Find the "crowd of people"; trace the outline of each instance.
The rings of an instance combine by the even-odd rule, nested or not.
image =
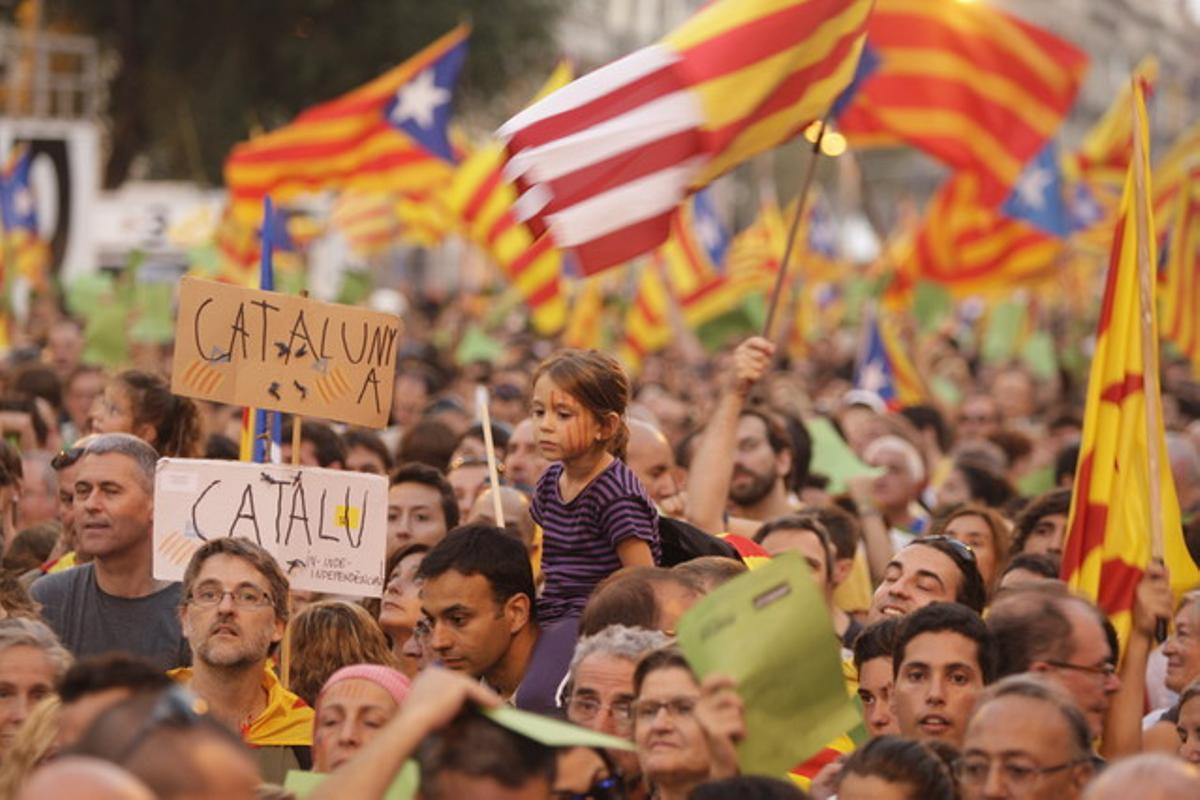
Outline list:
[[[495,361],[454,365],[414,327],[397,365],[390,428],[374,432],[308,419],[300,422],[298,463],[388,476],[385,588],[381,598],[322,596],[296,590],[270,553],[244,537],[216,539],[199,546],[179,583],[155,580],[151,561],[155,470],[159,457],[237,459],[243,410],[172,395],[160,364],[115,373],[84,363],[82,327],[62,317],[8,355],[0,374],[5,400],[0,419],[0,798],[382,798],[396,782],[416,781],[422,798],[814,798],[821,800],[1036,798],[1055,800],[1200,797],[1200,590],[1176,602],[1168,582],[1171,565],[1151,564],[1140,581],[1125,641],[1100,609],[1059,580],[1081,426],[1082,386],[1036,380],[1021,364],[981,364],[945,337],[923,362],[959,382],[960,399],[899,407],[851,384],[848,360],[827,352],[793,363],[755,336],[710,357],[675,348],[645,363],[634,381],[613,357],[513,336]],[[736,680],[697,673],[674,641],[680,618],[704,596],[782,553],[796,553],[824,601],[824,612],[795,626],[825,630],[864,720],[858,736],[806,755],[785,775],[749,775],[739,765],[739,744],[752,734]],[[1168,452],[1192,552],[1200,553],[1200,411],[1188,375],[1166,366]],[[624,739],[625,748],[551,747],[485,713],[507,705]],[[828,443],[809,434],[815,420],[827,421],[861,464],[838,476],[815,470]],[[490,391],[490,438],[470,405],[480,384]],[[326,775],[314,788],[297,789],[296,773]],[[488,437],[499,465],[500,486],[489,480]],[[1172,621],[1165,643],[1156,636],[1162,618]],[[285,430],[282,457],[290,463],[292,436]]]

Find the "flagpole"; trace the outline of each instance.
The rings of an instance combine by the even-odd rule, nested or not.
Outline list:
[[[816,166],[820,153],[820,149],[827,127],[826,119],[821,119],[819,123],[819,128],[813,144],[812,156],[809,161],[804,179],[797,200],[797,206],[791,222],[781,263],[775,281],[762,334],[764,338],[770,339],[774,321],[777,311],[799,227],[804,214],[808,198],[815,175]]]
[[[1154,327],[1154,279],[1150,249],[1151,227],[1147,202],[1149,195],[1145,155],[1148,144],[1145,139],[1135,77],[1131,95],[1133,127],[1134,191],[1136,234],[1136,253],[1139,281],[1139,296],[1141,316],[1141,344],[1143,364],[1143,395],[1145,399],[1145,413],[1147,441],[1151,558],[1162,563],[1164,552],[1164,532],[1160,467],[1162,463],[1161,442],[1159,438],[1161,399],[1156,353],[1157,344]],[[1159,642],[1165,641],[1168,621],[1161,617],[1156,620],[1156,637]]]

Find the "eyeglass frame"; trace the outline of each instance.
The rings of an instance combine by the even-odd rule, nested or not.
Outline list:
[[[964,756],[955,760],[952,765],[952,770],[955,777],[961,785],[978,785],[986,781],[994,762],[1004,765],[1004,757],[978,756]],[[1035,782],[1049,775],[1089,762],[1090,756],[1085,755],[1057,765],[1022,768],[1029,770],[1026,778],[1011,781],[1004,775],[1004,785],[1010,788],[1017,786],[1031,787]],[[987,761],[988,772],[984,773],[981,780],[977,783],[969,781],[963,774],[964,763],[973,758]]]
[[[977,566],[977,559],[973,549],[967,544],[951,536],[944,534],[931,534],[921,536],[913,540],[910,544],[916,544],[932,542],[944,542],[950,544],[959,554],[968,559]]]
[[[700,699],[699,697],[694,698],[680,696],[676,696],[665,702],[650,700],[636,700],[631,704],[632,720],[635,725],[640,721],[650,722],[654,720],[663,709],[667,709],[668,714],[673,721],[693,716]],[[652,713],[642,713],[638,708],[643,705],[652,703],[655,707]],[[678,707],[681,702],[689,703],[691,707],[681,711]]]
[[[189,592],[186,602],[200,608],[215,608],[221,605],[226,596],[230,597],[235,607],[241,609],[254,609],[270,607],[274,606],[274,599],[270,592],[248,582],[240,583],[231,590],[227,589],[216,580],[203,581],[199,586],[195,587]],[[201,602],[196,595],[196,590],[207,585],[220,587],[220,594],[213,603]],[[261,594],[262,598],[260,602],[252,603],[241,603],[235,593],[247,587]]]
[[[1117,676],[1118,668],[1111,662],[1107,662],[1102,666],[1091,666],[1071,663],[1063,661],[1039,659],[1044,663],[1050,666],[1062,669],[1073,670],[1103,677],[1106,679]]]

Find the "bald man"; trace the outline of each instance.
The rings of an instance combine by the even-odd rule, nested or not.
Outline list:
[[[155,800],[153,793],[142,783],[129,773],[109,762],[94,758],[78,756],[69,756],[54,761],[34,772],[18,796],[18,800],[42,800],[46,798],[71,798],[75,800]]]
[[[524,493],[514,488],[500,486],[501,510],[504,517],[504,528],[518,537],[532,554],[540,545],[536,540],[536,526],[529,512],[530,502]],[[498,524],[495,515],[492,491],[489,487],[481,492],[473,503],[465,519],[466,523],[482,522],[494,526]]]
[[[1176,758],[1159,753],[1147,753],[1118,761],[1108,768],[1087,787],[1082,800],[1128,800],[1131,796],[1140,800],[1176,800],[1180,798],[1200,798],[1200,771],[1195,766]]]
[[[637,419],[630,419],[628,423],[630,434],[625,461],[643,484],[653,501],[668,515],[680,515],[683,511],[683,500],[677,476],[678,470],[673,451],[666,436],[655,426]]]

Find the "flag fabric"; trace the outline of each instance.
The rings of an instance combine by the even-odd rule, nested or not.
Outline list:
[[[666,347],[672,340],[672,328],[670,322],[670,292],[661,268],[656,262],[651,261],[644,264],[638,279],[637,288],[632,302],[625,316],[623,332],[618,347],[618,357],[632,375],[639,374],[646,357]]]
[[[1200,584],[1200,574],[1184,543],[1180,509],[1167,456],[1158,382],[1158,317],[1153,299],[1149,297],[1152,364],[1143,359],[1142,296],[1138,270],[1139,252],[1152,270],[1155,253],[1147,146],[1149,134],[1141,88],[1134,85],[1137,134],[1133,165],[1128,171],[1114,238],[1089,379],[1081,446],[1064,547],[1061,575],[1071,588],[1094,600],[1110,617],[1124,644],[1128,636],[1136,587],[1151,557],[1151,492],[1155,477],[1159,488],[1164,540],[1164,559],[1169,568],[1172,587],[1177,595]],[[1160,457],[1158,475],[1152,478],[1149,467],[1150,435],[1155,436]],[[1147,415],[1150,405],[1159,408],[1157,429],[1148,434]]]
[[[1154,209],[1157,235],[1161,241],[1172,222],[1176,197],[1183,189],[1184,183],[1196,163],[1200,161],[1200,123],[1196,123],[1182,134],[1155,166]]]
[[[256,219],[265,195],[271,194],[277,202],[312,192],[350,187],[399,192],[419,192],[450,180],[453,152],[447,130],[454,84],[466,56],[468,26],[461,25],[389,72],[342,96],[304,111],[290,124],[235,146],[225,165],[225,179],[236,214],[243,219]]]
[[[330,212],[330,229],[340,234],[352,252],[359,257],[369,258],[392,248],[400,236],[397,202],[386,192],[351,190],[339,192]]]
[[[669,236],[672,215],[683,198],[750,157],[786,141],[812,121],[823,117],[854,75],[873,0],[717,0],[664,39],[585,76],[522,111],[498,130],[510,154],[506,170],[520,189],[519,215],[535,232],[550,231],[559,246],[573,250],[586,274],[617,265],[660,246]]]
[[[752,223],[733,238],[727,257],[726,272],[731,280],[743,293],[770,292],[781,264],[783,253],[786,245],[787,225],[782,211],[773,197],[764,197],[761,202],[758,215]]]
[[[1100,120],[1090,128],[1072,159],[1073,166],[1090,185],[1110,192],[1119,198],[1129,166],[1132,149],[1133,124],[1131,84],[1125,84]],[[1158,79],[1159,65],[1155,56],[1147,56],[1134,68],[1134,79],[1141,83],[1146,94],[1151,94]]]
[[[1052,277],[1055,263],[1063,249],[1063,241],[1026,222],[1010,218],[985,204],[980,194],[980,177],[968,172],[961,172],[946,181],[931,200],[909,252],[898,260],[896,279],[888,292],[901,293],[913,288],[921,279],[941,284],[958,297],[1009,291],[1016,285],[1026,285]]]
[[[257,463],[282,463],[282,413],[247,407],[244,411],[240,453],[241,460]],[[287,241],[285,232],[281,232],[283,220],[274,207],[269,195],[264,201],[261,233],[260,280],[259,288],[266,291],[274,291],[273,251],[276,242]],[[299,420],[294,418],[294,424],[299,424]]]
[[[3,237],[0,257],[3,261],[6,279],[20,275],[32,284],[39,285],[44,282],[50,259],[49,243],[41,236],[38,227],[37,209],[30,179],[32,162],[31,153],[27,145],[17,145],[12,150],[0,176],[0,233]]]
[[[604,295],[600,279],[582,279],[575,282],[574,298],[568,322],[563,334],[563,347],[579,349],[603,349],[605,345],[604,312]]]
[[[873,309],[865,323],[865,333],[855,370],[855,388],[871,392],[879,396],[891,410],[897,410],[906,406],[924,402],[925,396],[922,380],[907,354],[890,318],[882,320],[879,311]]]
[[[566,323],[567,302],[563,283],[564,255],[547,236],[536,237],[518,220],[516,208],[518,192],[504,174],[504,147],[497,142],[478,149],[459,166],[448,190],[445,202],[449,212],[461,221],[469,238],[495,261],[507,281],[513,285],[529,308],[533,327],[544,336],[560,332]],[[537,96],[543,96],[566,85],[573,73],[572,66],[565,62],[559,64]]]
[[[724,264],[731,240],[730,233],[719,217],[707,191],[701,190],[680,206],[671,222],[670,237],[653,255],[666,277],[669,288],[679,305],[684,322],[694,329],[733,310],[742,299],[737,289],[724,273]]]
[[[1177,193],[1161,282],[1162,337],[1174,344],[1191,363],[1194,375],[1200,376],[1200,161],[1196,161]]]
[[[879,66],[864,80],[838,121],[838,129],[857,147],[906,143],[924,151],[956,170],[967,170],[979,176],[981,203],[994,208],[1010,194],[1026,164],[1044,148],[1070,109],[1087,65],[1087,55],[1070,43],[984,3],[952,3],[941,0],[878,0],[868,26],[869,47]]]

